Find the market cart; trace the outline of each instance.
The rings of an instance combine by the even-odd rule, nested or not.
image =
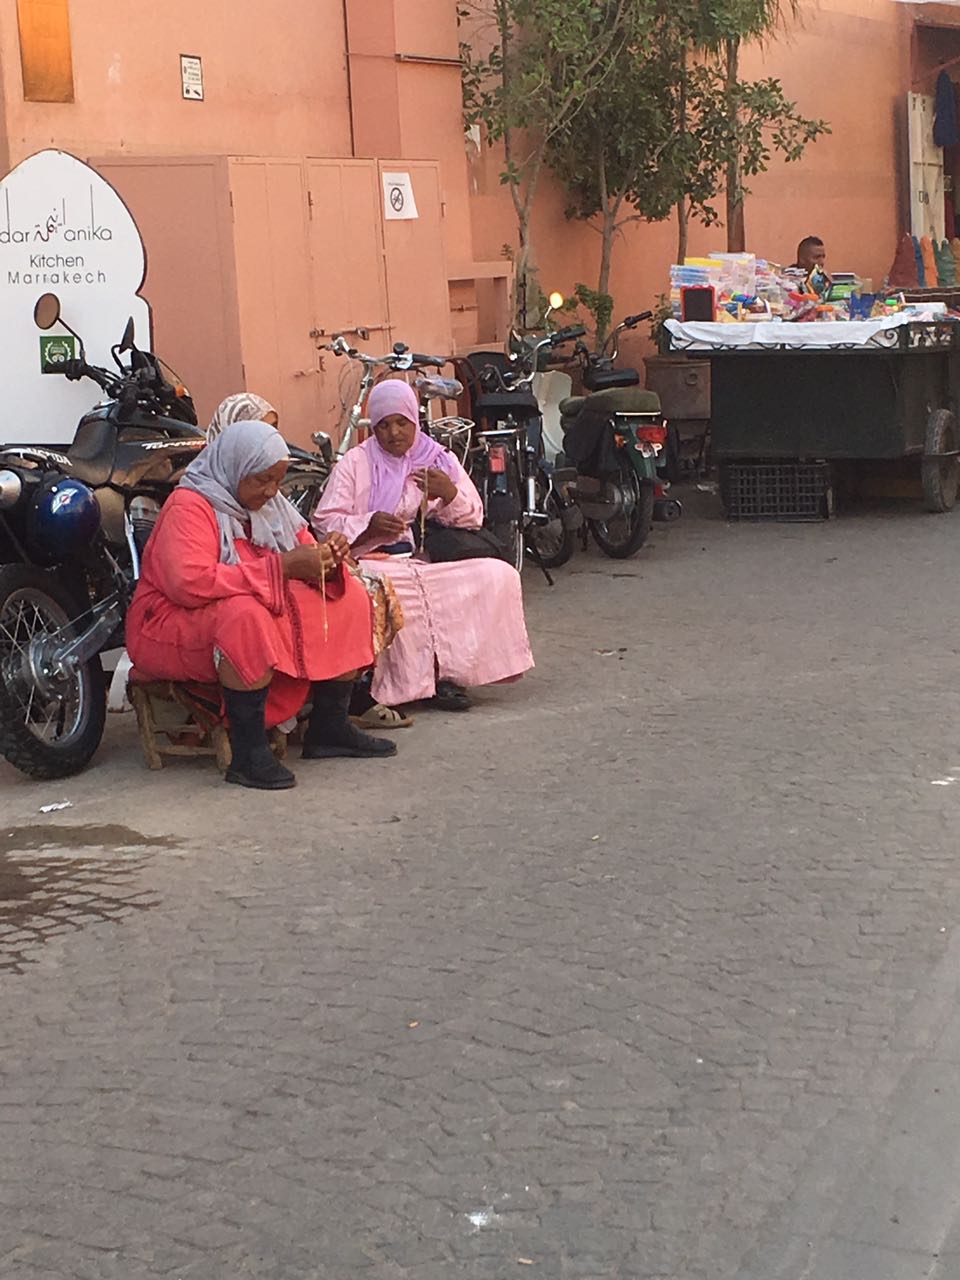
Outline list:
[[[712,395],[711,436],[713,458],[718,465],[723,503],[732,519],[822,519],[833,512],[833,483],[839,463],[880,462],[916,457],[919,461],[924,500],[928,510],[942,512],[953,508],[958,493],[958,398],[960,394],[960,324],[949,320],[920,321],[903,315],[876,321],[800,325],[783,323],[734,324],[666,322],[673,349],[710,360]]]

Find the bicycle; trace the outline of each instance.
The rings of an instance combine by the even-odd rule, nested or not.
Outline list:
[[[282,488],[285,495],[307,520],[316,508],[334,466],[354,443],[359,433],[370,428],[370,421],[363,416],[363,408],[369,391],[377,379],[377,371],[405,371],[433,367],[440,368],[446,362],[443,358],[421,355],[412,352],[402,343],[395,344],[393,351],[385,356],[370,356],[349,345],[342,335],[335,335],[332,341],[321,348],[339,357],[345,356],[362,366],[363,370],[353,405],[346,411],[346,424],[341,419],[341,437],[335,449],[328,432],[318,431],[311,434],[316,453],[290,447],[292,463]],[[442,419],[433,424],[438,429],[445,423],[463,423],[458,419]]]

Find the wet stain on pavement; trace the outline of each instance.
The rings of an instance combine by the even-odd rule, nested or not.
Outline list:
[[[90,922],[117,921],[131,912],[149,909],[158,899],[137,889],[137,876],[147,863],[146,850],[176,848],[179,842],[170,838],[147,836],[123,825],[76,825],[38,824],[0,829],[0,972],[20,972],[37,957],[37,948],[53,936],[82,928]]]

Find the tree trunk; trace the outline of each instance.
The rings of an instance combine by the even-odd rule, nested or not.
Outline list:
[[[528,325],[529,288],[532,271],[532,246],[530,236],[530,216],[528,211],[520,215],[518,220],[519,246],[516,262],[515,278],[514,323],[521,331],[527,329]]]
[[[681,137],[687,132],[687,48],[684,44],[681,55],[679,73],[678,130]],[[687,254],[688,248],[689,215],[685,194],[682,193],[676,205],[678,228],[678,250],[677,263],[682,265]]]
[[[531,295],[536,275],[533,239],[533,218],[536,194],[545,156],[546,146],[542,142],[538,149],[532,153],[526,162],[524,174],[518,183],[511,186],[518,227],[518,252],[515,264],[513,322],[522,330],[529,327],[531,306],[534,300]]]
[[[736,90],[738,85],[740,40],[734,37],[725,41],[726,85],[731,132],[734,149],[727,166],[726,189],[727,251],[733,253],[744,252],[746,247],[742,177],[739,151],[736,146],[737,118]]]
[[[617,230],[617,210],[610,208],[609,201],[603,212],[601,255],[598,279],[598,295],[609,295],[609,291],[614,240]],[[597,318],[596,340],[598,349],[606,339],[608,326],[603,311]]]
[[[617,217],[620,205],[619,199],[611,202],[607,185],[605,151],[603,141],[598,138],[597,145],[598,176],[602,208],[601,243],[601,254],[598,278],[598,295],[609,295],[609,289],[613,243],[617,228]],[[604,313],[601,309],[596,318],[596,341],[598,348],[605,340],[608,325]]]

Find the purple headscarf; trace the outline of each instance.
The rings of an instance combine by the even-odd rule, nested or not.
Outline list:
[[[371,471],[370,510],[394,514],[400,505],[406,483],[411,473],[429,467],[442,470],[454,480],[458,478],[456,459],[448,450],[419,429],[413,445],[402,457],[395,457],[384,450],[373,435],[362,446],[367,453]],[[417,424],[419,420],[419,405],[416,394],[409,384],[398,379],[388,379],[376,385],[370,393],[367,404],[367,412],[372,428],[388,417],[398,414]]]

